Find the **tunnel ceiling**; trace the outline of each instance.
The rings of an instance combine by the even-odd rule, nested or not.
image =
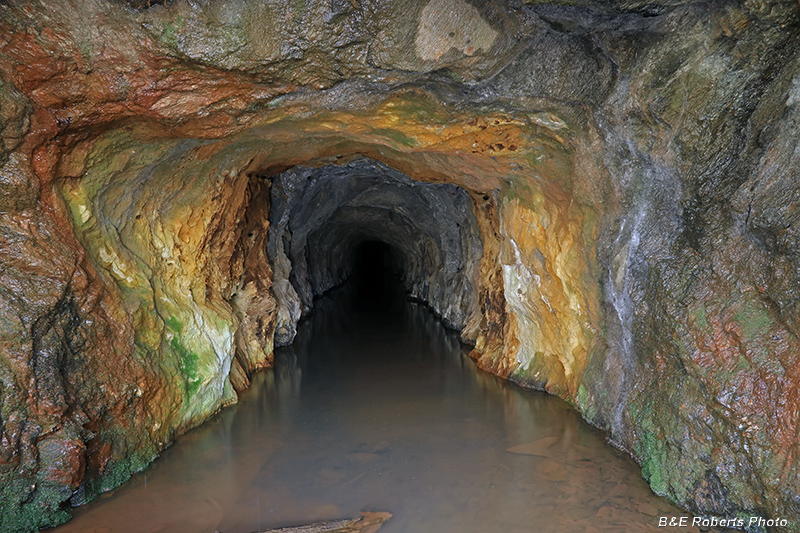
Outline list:
[[[511,380],[561,396],[638,460],[652,489],[694,512],[715,515],[800,516],[800,310],[800,191],[797,129],[800,97],[800,4],[775,0],[724,2],[402,0],[395,2],[184,0],[161,2],[0,1],[0,480],[0,530],[22,531],[63,521],[69,504],[89,500],[142,468],[172,439],[237,399],[254,371],[270,366],[274,344],[290,341],[298,318],[318,294],[348,276],[347,251],[372,238],[394,246],[404,258],[406,288],[462,332],[479,367]]]

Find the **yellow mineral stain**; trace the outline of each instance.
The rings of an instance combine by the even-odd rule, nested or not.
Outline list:
[[[504,230],[507,238],[501,260],[504,267],[507,297],[519,328],[520,345],[515,359],[524,367],[541,371],[540,379],[547,382],[546,389],[563,394],[574,395],[594,338],[594,329],[588,326],[596,319],[587,312],[592,306],[593,294],[587,294],[589,269],[582,254],[584,220],[580,211],[568,211],[561,204],[543,201],[542,196],[525,202],[512,198],[505,206],[503,213]]]

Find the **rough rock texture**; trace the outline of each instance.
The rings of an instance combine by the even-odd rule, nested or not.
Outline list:
[[[275,340],[280,345],[292,343],[300,316],[312,310],[313,298],[343,283],[355,274],[357,246],[369,241],[386,242],[398,257],[394,260],[402,269],[402,283],[410,297],[427,302],[449,327],[461,330],[464,340],[474,342],[478,334],[477,269],[482,253],[480,235],[469,195],[457,186],[419,183],[384,165],[366,160],[357,160],[352,163],[318,168],[296,167],[272,179],[271,223],[268,248],[270,263],[275,265],[273,280],[278,306]]]
[[[459,186],[441,213],[384,223],[376,238],[420,234],[435,253],[424,259],[410,246],[407,284],[475,342],[474,359],[486,370],[564,397],[638,460],[655,491],[696,512],[728,517],[748,514],[790,519],[789,531],[800,531],[800,310],[800,197],[798,131],[800,118],[800,6],[797,2],[757,0],[723,2],[566,0],[500,3],[461,0],[347,1],[9,1],[0,3],[0,506],[0,530],[28,531],[65,520],[70,507],[116,485],[147,464],[170,439],[234,400],[253,370],[270,365],[273,343],[289,340],[295,315],[287,278],[301,303],[347,274],[347,264],[307,259],[339,236],[352,245],[359,241],[353,208],[370,214],[443,193],[406,179]],[[368,178],[369,201],[353,204],[360,189],[321,188],[342,197],[315,210],[303,187],[283,199],[275,194],[304,176],[319,180]],[[329,217],[319,228],[291,214]]]

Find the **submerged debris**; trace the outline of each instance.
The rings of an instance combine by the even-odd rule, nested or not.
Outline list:
[[[392,514],[385,512],[368,512],[361,512],[361,517],[356,519],[345,519],[319,522],[309,525],[283,528],[266,530],[262,530],[253,533],[315,533],[319,532],[340,533],[375,533],[381,528],[382,524],[391,518]]]

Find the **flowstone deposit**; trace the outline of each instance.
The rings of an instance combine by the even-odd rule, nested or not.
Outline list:
[[[472,343],[478,366],[514,381],[559,395],[637,459],[654,491],[699,514],[791,519],[787,531],[800,531],[800,310],[800,189],[797,127],[800,120],[800,4],[777,0],[725,2],[556,0],[501,3],[463,0],[345,1],[9,1],[0,3],[0,488],[0,530],[29,531],[68,519],[69,509],[124,481],[174,438],[236,399],[254,371],[271,365],[273,345],[291,340],[293,324],[317,294],[348,276],[348,263],[328,260],[366,240],[381,240],[398,251],[408,290],[425,301]]]

